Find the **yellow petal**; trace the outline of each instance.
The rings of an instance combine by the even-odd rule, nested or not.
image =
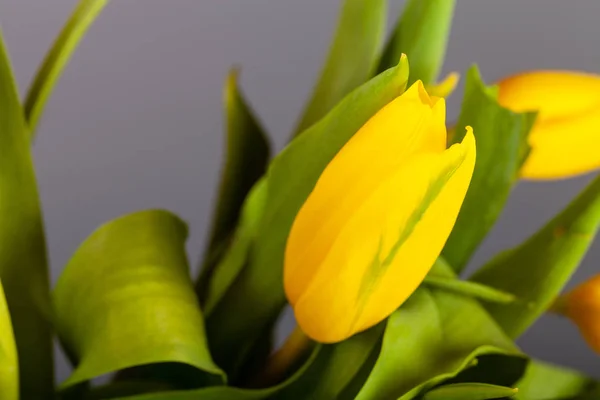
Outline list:
[[[425,152],[414,155],[397,169],[390,172],[371,195],[356,208],[337,235],[324,260],[320,261],[314,277],[293,305],[298,323],[308,336],[320,342],[337,342],[374,325],[385,318],[405,301],[421,282],[439,254],[451,230],[467,190],[475,163],[475,146],[473,134],[469,131],[462,143],[442,152]]]
[[[498,99],[500,104],[516,112],[531,111],[538,111],[538,117],[530,135],[531,152],[521,171],[521,177],[527,179],[554,179],[571,177],[600,168],[600,81],[600,76],[588,74],[563,71],[533,71],[505,78],[498,83],[499,91]]]
[[[566,304],[565,314],[576,323],[582,335],[586,341],[596,352],[600,354],[600,274],[591,279],[576,288],[565,296],[566,300]]]
[[[284,282],[288,300],[293,304],[304,291],[332,245],[340,229],[344,225],[351,214],[356,210],[381,182],[383,176],[395,170],[415,153],[443,151],[446,143],[444,122],[445,118],[445,103],[443,99],[430,98],[420,81],[414,84],[401,96],[397,98],[384,107],[361,128],[338,153],[325,169],[311,194],[299,212],[291,229],[286,248]]]
[[[460,79],[460,74],[456,72],[452,72],[445,77],[443,81],[440,82],[433,85],[430,85],[426,88],[428,93],[433,96],[441,97],[446,98],[450,96],[455,89]]]
[[[586,173],[600,168],[600,103],[597,109],[589,113],[559,120],[540,121],[536,123],[530,134],[529,142],[532,149],[520,172],[520,176],[525,179],[554,179],[567,178]]]
[[[539,111],[540,119],[559,119],[592,110],[600,106],[600,77],[590,74],[565,71],[530,71],[505,78],[498,82],[498,101],[503,106],[517,112],[530,111]]]

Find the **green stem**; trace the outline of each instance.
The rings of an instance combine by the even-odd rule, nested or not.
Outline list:
[[[264,368],[252,381],[251,387],[268,387],[276,384],[282,380],[293,366],[304,356],[313,343],[300,328],[298,325],[288,337],[283,345],[274,353],[269,357]]]

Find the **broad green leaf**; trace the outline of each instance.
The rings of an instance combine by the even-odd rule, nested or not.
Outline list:
[[[46,103],[53,89],[60,77],[72,54],[91,25],[106,5],[109,0],[81,0],[78,4],[48,53],[36,75],[26,97],[24,104],[25,116],[29,126],[31,135],[34,136]]]
[[[478,70],[474,65],[468,72],[462,109],[455,132],[465,132],[465,126],[472,126],[477,144],[477,160],[470,186],[453,230],[443,251],[443,255],[458,273],[463,270],[470,258],[489,231],[499,216],[517,179],[517,174],[523,159],[523,155],[527,148],[526,141],[533,119],[533,114],[518,114],[501,107],[497,102],[495,88],[485,86]],[[452,144],[461,142],[464,134],[457,134],[452,139]]]
[[[518,391],[518,389],[502,386],[477,383],[458,383],[439,387],[425,394],[422,400],[480,400],[501,399],[513,397]]]
[[[379,66],[379,72],[395,65],[401,54],[406,54],[411,66],[409,85],[420,79],[427,85],[435,83],[443,64],[455,6],[455,0],[407,0],[403,13],[394,30],[391,38],[387,44]]]
[[[267,175],[267,191],[264,212],[257,226],[260,233],[251,244],[248,263],[207,318],[207,334],[217,362],[231,376],[265,328],[276,319],[285,303],[283,284],[283,259],[285,244],[295,216],[314,186],[320,175],[328,163],[350,138],[381,108],[404,91],[408,73],[407,58],[402,58],[399,65],[374,78],[351,93],[323,119],[294,141],[272,162]]]
[[[10,315],[4,292],[1,284],[0,287],[0,377],[0,398],[4,400],[19,400],[19,377],[17,352]]]
[[[202,301],[206,300],[208,288],[212,275],[231,239],[239,219],[243,203],[251,188],[266,171],[269,155],[269,143],[238,87],[237,78],[238,74],[237,70],[232,70],[228,76],[225,88],[224,99],[226,114],[227,136],[227,149],[225,166],[222,174],[216,209],[208,247],[197,286],[197,291]]]
[[[341,100],[353,90],[364,83],[372,76],[375,69],[385,26],[387,0],[344,0],[334,39],[331,45],[328,56],[315,88],[296,129],[295,135],[299,134],[322,118]],[[400,58],[399,53],[396,58],[388,66],[394,67]]]
[[[494,362],[510,362],[513,370],[506,374],[500,373],[501,369],[498,365],[487,366],[484,371],[494,371],[488,376],[479,376],[476,381],[466,375],[467,382],[476,382],[508,386],[518,379],[525,364],[525,359],[514,345],[475,300],[443,290],[421,287],[395,312],[389,317],[379,358],[365,384],[355,399],[360,400],[375,399],[379,400],[394,399],[409,400],[450,379],[456,378],[462,371],[476,369],[472,367],[476,359],[488,355],[496,355]],[[453,276],[451,269],[444,264],[436,263],[436,273]]]
[[[600,223],[600,177],[597,177],[571,204],[545,226],[516,248],[499,254],[474,274],[471,279],[476,282],[482,283],[513,294],[529,304],[513,304],[501,305],[488,303],[484,305],[490,314],[511,338],[518,338],[550,306],[581,262],[594,238]]]
[[[528,366],[525,374],[521,380],[515,385],[519,390],[516,400],[540,400],[563,399],[586,394],[592,390],[600,388],[600,383],[594,381],[590,378],[570,369],[556,366],[546,363],[538,361],[531,361]]]
[[[30,149],[30,139],[8,57],[0,33],[0,219],[1,223],[0,236],[0,279],[3,284],[15,334],[19,359],[20,392],[23,399],[45,399],[53,393],[53,364],[50,319],[50,302],[45,238],[35,175]]]
[[[212,362],[205,340],[202,316],[189,274],[184,245],[187,235],[187,228],[181,220],[166,211],[149,210],[123,216],[100,227],[81,245],[63,271],[53,293],[56,327],[62,343],[76,363],[75,371],[62,385],[63,389],[101,375],[131,367],[160,363],[177,363],[197,368],[196,382],[205,377],[211,381],[218,381],[222,371]]]

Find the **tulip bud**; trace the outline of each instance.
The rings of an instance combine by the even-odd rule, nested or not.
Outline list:
[[[469,185],[475,162],[475,140],[470,127],[463,141],[446,150],[445,99],[430,97],[419,80],[405,93],[388,104],[369,120],[347,143],[326,167],[295,219],[288,238],[285,254],[284,283],[286,294],[301,329],[314,340],[329,343],[341,341],[382,321],[403,303],[421,283],[443,248],[453,226]]]
[[[553,309],[557,312],[571,319],[578,327],[582,335],[586,341],[595,352],[600,353],[600,275],[598,275],[578,286],[570,292],[565,295],[560,297],[555,303]]]
[[[500,104],[516,112],[529,111],[538,111],[538,116],[529,137],[531,151],[520,173],[524,179],[550,179],[565,178],[585,173],[600,168],[600,76],[581,73],[557,71],[532,71],[505,78],[498,83]]]

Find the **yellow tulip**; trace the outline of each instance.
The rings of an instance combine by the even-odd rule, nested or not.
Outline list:
[[[554,305],[554,310],[563,315],[571,319],[578,327],[582,335],[586,341],[594,351],[600,354],[600,275],[598,275],[578,286],[570,292],[560,298]]]
[[[521,171],[521,176],[526,179],[554,179],[565,178],[585,173],[600,168],[600,76],[582,73],[559,71],[534,71],[511,76],[498,82],[499,92],[499,103],[505,107],[517,112],[530,111],[538,111],[538,117],[530,135],[531,152]]]
[[[297,322],[306,335],[319,342],[330,343],[341,341],[382,321],[405,301],[421,283],[441,251],[451,231],[469,185],[475,164],[475,140],[469,127],[463,142],[446,149],[445,100],[428,96],[422,83],[418,81],[403,94],[384,107],[356,133],[329,163],[297,215],[288,238],[285,254],[284,284],[287,297],[294,310]]]

